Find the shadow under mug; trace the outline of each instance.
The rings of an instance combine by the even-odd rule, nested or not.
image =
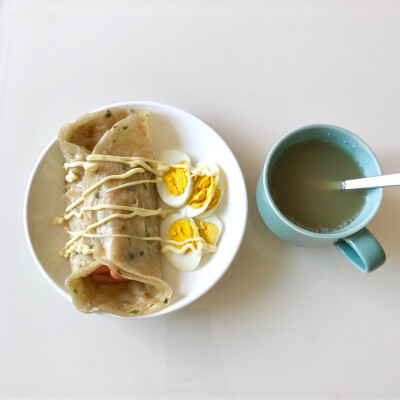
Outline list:
[[[270,192],[271,172],[278,158],[287,148],[297,143],[309,140],[322,140],[331,142],[343,148],[355,158],[362,168],[366,177],[381,175],[381,170],[378,160],[366,143],[348,130],[332,125],[317,124],[303,127],[288,134],[279,140],[269,153],[258,181],[256,192],[257,207],[264,222],[272,232],[282,239],[294,245],[305,247],[319,247],[332,244],[351,262],[363,272],[371,272],[384,263],[386,259],[385,252],[377,240],[365,227],[375,215],[381,203],[383,192],[382,188],[368,189],[365,204],[361,212],[353,222],[341,229],[330,233],[315,233],[297,226],[282,214],[276,205]]]

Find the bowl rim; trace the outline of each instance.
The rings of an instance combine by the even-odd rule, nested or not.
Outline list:
[[[226,265],[214,279],[207,284],[196,295],[182,298],[178,303],[174,303],[170,306],[151,314],[129,317],[124,317],[106,313],[90,313],[96,315],[109,317],[117,319],[135,320],[155,317],[165,315],[183,308],[197,300],[213,288],[226,272],[229,268],[234,260],[242,244],[246,228],[248,215],[248,199],[246,185],[242,170],[238,161],[234,154],[223,138],[212,128],[204,121],[190,113],[177,107],[161,103],[148,101],[125,101],[107,105],[93,110],[92,112],[122,107],[131,108],[138,106],[145,108],[151,107],[168,110],[182,115],[185,117],[195,120],[206,128],[213,132],[225,147],[229,155],[237,165],[239,174],[235,180],[235,185],[237,184],[242,188],[243,196],[243,202],[241,224],[235,226],[235,230],[240,229],[240,234],[237,239],[237,244],[235,249],[231,252],[227,258]],[[33,183],[37,172],[46,155],[58,140],[56,136],[44,149],[37,160],[31,172],[25,193],[23,209],[24,230],[29,249],[37,267],[46,280],[54,289],[66,299],[72,303],[71,297],[54,282],[45,270],[36,253],[31,238],[28,219],[29,203]],[[238,221],[235,218],[235,225]],[[175,307],[173,305],[180,305]]]

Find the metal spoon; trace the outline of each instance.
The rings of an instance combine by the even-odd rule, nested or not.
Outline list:
[[[371,188],[378,187],[395,186],[400,185],[400,172],[395,174],[383,175],[371,177],[361,178],[357,179],[347,180],[339,182],[340,189],[348,190],[355,189]]]

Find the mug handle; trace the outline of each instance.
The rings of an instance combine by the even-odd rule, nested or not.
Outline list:
[[[367,273],[373,271],[383,264],[386,260],[385,252],[380,244],[367,228],[364,228],[359,231],[351,235],[344,238],[338,239],[335,243],[336,248],[351,262],[362,271]]]

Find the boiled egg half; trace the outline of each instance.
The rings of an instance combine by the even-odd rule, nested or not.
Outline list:
[[[159,158],[161,162],[173,165],[164,174],[161,181],[157,183],[157,190],[162,200],[168,205],[172,207],[179,207],[185,204],[192,194],[193,188],[193,178],[191,177],[189,169],[184,167],[186,165],[190,167],[191,163],[189,156],[185,153],[178,150],[171,149],[164,152]],[[175,166],[179,164],[182,165],[182,168]]]
[[[192,271],[197,268],[201,260],[202,255],[207,252],[215,252],[217,249],[216,245],[222,231],[222,222],[216,217],[212,215],[195,221],[191,218],[185,217],[180,214],[172,214],[163,221],[160,228],[161,238],[165,240],[162,250],[169,262],[177,269],[183,271]],[[190,244],[169,243],[168,241],[181,242],[199,237],[203,239],[189,242]]]
[[[195,217],[199,219],[203,219],[206,217],[210,216],[218,206],[224,194],[226,187],[225,179],[222,172],[220,171],[218,182],[211,200],[207,207],[207,208],[204,212],[199,215]]]
[[[162,251],[170,263],[179,270],[184,271],[192,271],[196,269],[200,262],[201,258],[201,251],[199,248],[199,243],[196,241],[192,241],[189,246],[182,244],[182,245],[166,243],[163,244]],[[160,229],[161,238],[165,240],[171,240],[177,242],[182,242],[186,240],[199,237],[199,232],[196,223],[190,218],[185,217],[180,214],[173,214],[165,218],[161,224]],[[183,249],[184,245],[187,250]]]
[[[206,211],[212,199],[218,183],[220,173],[217,165],[214,161],[208,160],[202,160],[197,164],[193,174],[193,191],[185,206],[180,209],[180,212],[184,215],[190,217],[194,217],[201,214]],[[196,169],[202,172],[202,174],[196,174]]]

